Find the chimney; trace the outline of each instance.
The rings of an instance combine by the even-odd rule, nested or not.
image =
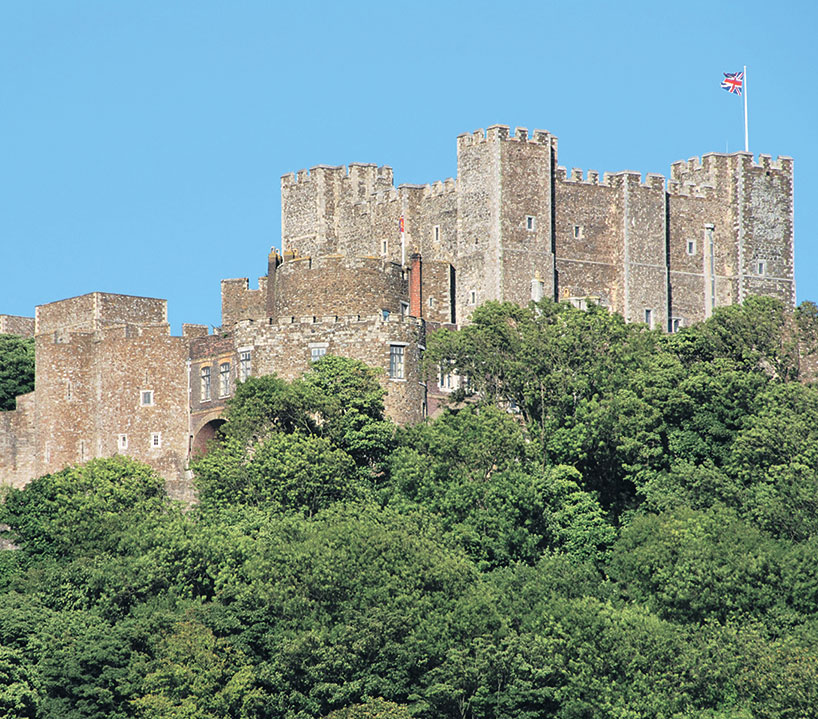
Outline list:
[[[418,318],[422,318],[422,268],[421,255],[418,253],[413,253],[410,257],[409,299],[410,300],[409,315]]]

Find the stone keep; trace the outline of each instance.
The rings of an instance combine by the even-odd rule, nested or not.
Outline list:
[[[476,306],[491,299],[523,304],[546,297],[586,306],[588,302],[603,304],[631,321],[670,331],[709,317],[715,307],[741,301],[750,294],[772,295],[794,306],[793,227],[793,166],[791,158],[714,153],[672,165],[670,176],[568,171],[557,163],[557,138],[549,133],[497,125],[457,138],[457,178],[426,185],[394,185],[392,168],[358,163],[346,167],[318,166],[282,177],[282,255],[274,250],[255,290],[246,278],[222,280],[222,328],[213,335],[203,325],[184,325],[182,337],[170,336],[164,300],[95,293],[37,307],[36,319],[0,315],[0,330],[36,336],[36,391],[19,398],[17,410],[0,414],[0,482],[18,485],[67,465],[124,451],[152,465],[165,477],[172,495],[191,500],[188,461],[215,436],[226,401],[246,376],[273,373],[292,380],[324,353],[351,356],[381,369],[388,414],[401,423],[420,421],[449,389],[421,376],[420,361],[427,332],[466,323]]]

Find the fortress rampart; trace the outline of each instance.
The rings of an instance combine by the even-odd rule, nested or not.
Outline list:
[[[147,462],[164,475],[174,496],[192,499],[187,463],[214,437],[236,384],[254,375],[274,373],[291,380],[326,353],[352,357],[380,369],[388,414],[401,423],[420,421],[448,389],[421,375],[420,361],[428,331],[466,324],[477,305],[492,299],[523,304],[546,297],[584,305],[590,297],[631,320],[671,333],[751,294],[773,295],[792,306],[795,301],[793,246],[793,163],[792,158],[712,153],[672,164],[669,175],[570,169],[558,165],[558,139],[548,131],[496,125],[457,137],[457,177],[422,185],[394,184],[393,169],[372,164],[321,165],[282,176],[281,253],[273,249],[255,290],[246,277],[221,281],[222,326],[212,335],[206,325],[184,324],[181,338],[170,336],[164,300],[96,292],[37,307],[35,319],[0,315],[0,331],[36,336],[36,391],[17,399],[18,410],[0,414],[0,481],[17,485],[70,464],[123,451]]]

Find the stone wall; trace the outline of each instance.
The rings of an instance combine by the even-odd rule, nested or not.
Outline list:
[[[0,334],[11,334],[26,337],[33,337],[35,328],[35,319],[32,317],[27,317],[12,315],[0,314]]]
[[[222,325],[228,326],[238,321],[246,319],[259,319],[266,316],[267,304],[267,276],[258,278],[258,288],[254,290],[249,289],[249,278],[225,279],[221,280],[221,303]]]
[[[401,303],[408,303],[408,281],[399,264],[373,257],[330,256],[315,258],[300,258],[284,262],[277,270],[275,281],[275,317],[306,317],[330,315],[371,315],[385,310],[392,314],[401,314]]]
[[[423,343],[424,322],[415,318],[392,315],[386,320],[379,314],[363,316],[329,316],[303,319],[281,318],[274,324],[262,324],[254,322],[241,322],[233,328],[233,347],[252,347],[253,375],[275,374],[289,381],[305,372],[310,366],[313,348],[320,348],[324,353],[358,359],[380,370],[381,381],[387,392],[386,411],[396,422],[409,423],[420,421],[424,417],[425,386],[419,370],[420,356],[419,345]],[[390,350],[392,346],[404,347],[404,377],[390,377]]]

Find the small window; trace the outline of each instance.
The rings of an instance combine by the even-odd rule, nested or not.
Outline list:
[[[649,328],[652,328],[652,309],[645,309],[644,314],[644,320],[646,324],[647,324]]]
[[[761,260],[757,262],[757,273],[760,277],[766,274],[766,261],[762,260]]]
[[[141,406],[152,406],[154,403],[154,395],[153,390],[141,390],[140,395],[140,402]]]
[[[581,239],[583,236],[583,230],[582,226],[578,225],[574,225],[573,228],[573,238],[576,239]]]
[[[118,434],[117,446],[119,451],[127,450],[128,446],[128,434]]]
[[[406,317],[409,313],[409,303],[404,301],[401,301],[400,305],[401,317]]]
[[[688,255],[696,255],[696,241],[690,238],[687,242],[687,250],[686,250]]]
[[[383,309],[381,310],[382,314],[382,319],[385,321],[389,320],[390,312],[388,309]]]
[[[208,366],[201,368],[200,387],[200,401],[207,401],[211,400],[211,368]]]
[[[460,387],[460,378],[451,372],[451,367],[443,365],[439,368],[438,379],[438,386],[441,391],[450,392]]]
[[[150,448],[155,449],[161,448],[161,432],[151,432]]]
[[[381,243],[381,254],[385,256],[388,254],[388,241],[384,238]]]
[[[435,304],[434,297],[432,297],[430,296],[427,301],[429,309],[430,308],[434,308]]]
[[[405,374],[404,370],[405,366],[404,361],[405,350],[405,346],[401,345],[390,345],[390,352],[389,375],[390,379],[405,379]]]
[[[471,305],[475,305],[476,303],[476,291],[472,289],[469,293],[469,304]]]
[[[310,348],[311,363],[317,361],[326,354],[327,348],[326,346],[314,346]]]
[[[680,318],[673,318],[672,321],[672,332],[675,333],[679,331],[682,326],[682,322]]]
[[[72,384],[70,380],[67,381],[66,392],[66,400],[70,401],[71,399],[72,401]]]
[[[252,365],[251,351],[247,350],[239,352],[239,375],[240,381],[245,382],[250,377]]]
[[[526,231],[534,231],[536,228],[536,220],[535,216],[527,215],[525,219]]]
[[[219,383],[220,397],[227,397],[230,393],[230,362],[220,363],[219,370]]]
[[[435,225],[437,226],[434,226],[433,231],[434,240],[436,243],[439,242],[440,238],[440,229],[439,225]]]

